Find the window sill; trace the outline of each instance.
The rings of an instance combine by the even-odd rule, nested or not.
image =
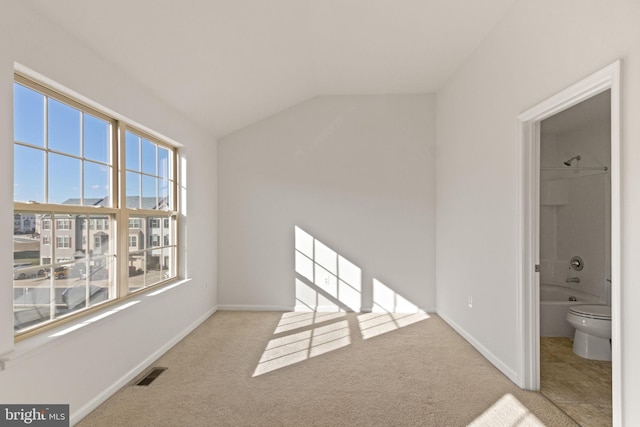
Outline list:
[[[192,279],[189,278],[185,279],[179,279],[164,286],[150,289],[146,292],[133,294],[132,296],[118,303],[111,304],[106,307],[59,326],[55,327],[34,335],[14,344],[14,349],[10,352],[0,355],[0,371],[10,368],[11,365],[23,359],[35,356],[49,346],[57,342],[60,342],[62,338],[74,333],[76,331],[85,329],[105,318],[109,317],[138,304],[149,298],[153,297],[190,282]]]

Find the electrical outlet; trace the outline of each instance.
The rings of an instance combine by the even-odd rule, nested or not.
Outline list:
[[[472,296],[469,296],[468,299],[468,304],[469,308],[472,308],[473,306],[473,300]]]

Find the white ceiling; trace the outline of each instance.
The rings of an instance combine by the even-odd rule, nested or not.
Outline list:
[[[427,93],[436,91],[471,53],[515,0],[121,0],[98,1],[76,0],[26,0],[34,9],[57,23],[100,55],[104,57],[218,137],[223,136],[314,96],[336,94]]]

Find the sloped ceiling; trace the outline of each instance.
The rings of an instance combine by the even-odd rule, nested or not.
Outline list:
[[[72,0],[26,0],[35,11],[55,22],[97,53],[108,60],[219,138],[314,96],[332,94],[430,93],[436,91],[462,63],[503,15],[514,0],[117,0],[102,1]]]

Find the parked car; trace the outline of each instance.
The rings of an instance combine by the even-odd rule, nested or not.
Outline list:
[[[59,266],[54,269],[54,278],[59,279],[64,279],[68,277],[69,275],[69,267],[67,266]]]
[[[28,278],[41,277],[46,277],[46,270],[43,268],[37,268],[30,264],[21,264],[23,265],[15,264],[13,272],[14,280],[23,280]]]

